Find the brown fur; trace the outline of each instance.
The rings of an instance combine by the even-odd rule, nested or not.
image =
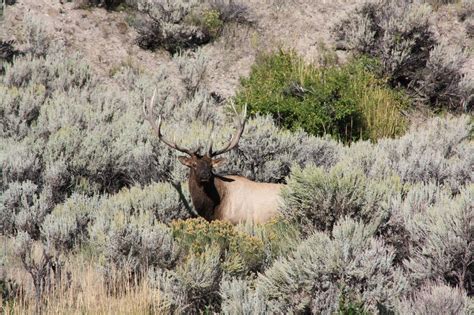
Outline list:
[[[193,157],[186,160],[179,160],[184,164],[190,167],[189,184],[189,188],[193,204],[198,214],[209,221],[216,220],[221,220],[230,222],[234,224],[251,221],[257,223],[263,223],[269,220],[278,214],[278,207],[281,201],[280,190],[283,185],[255,182],[240,176],[220,176],[212,174],[208,181],[201,181],[198,175],[199,169],[194,167],[196,162],[192,159],[204,159],[204,157]],[[212,163],[209,158],[208,163]]]
[[[221,202],[221,196],[225,196],[225,187],[219,184],[219,189],[216,184],[216,178],[214,177],[208,182],[203,183],[198,180],[196,174],[195,170],[191,168],[190,172],[189,181],[189,188],[192,200],[194,207],[198,214],[209,221],[216,219],[214,214],[216,209],[220,204]]]
[[[237,146],[245,127],[247,107],[243,107],[243,114],[235,133],[228,144],[219,150],[213,150],[212,137],[206,154],[200,154],[200,148],[193,150],[187,149],[163,137],[161,132],[162,120],[161,115],[157,124],[153,116],[152,107],[156,94],[155,90],[148,109],[145,105],[143,109],[145,117],[148,121],[161,141],[172,148],[188,155],[178,157],[179,162],[190,168],[189,183],[189,188],[193,204],[198,214],[208,220],[223,220],[235,224],[241,222],[249,222],[262,223],[267,221],[278,214],[278,209],[281,202],[280,192],[282,185],[266,183],[258,183],[241,176],[215,176],[212,169],[224,162],[226,158],[214,158],[220,155],[230,151]]]

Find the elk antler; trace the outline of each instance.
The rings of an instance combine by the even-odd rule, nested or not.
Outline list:
[[[210,144],[208,154],[210,157],[214,157],[221,154],[225,153],[231,150],[235,147],[236,147],[244,130],[247,117],[247,107],[245,104],[243,111],[242,117],[239,121],[239,125],[236,132],[232,137],[228,144],[223,149],[219,150],[213,152],[212,145],[212,137]],[[235,113],[238,114],[236,109],[235,108],[233,104],[232,107]]]
[[[155,100],[156,94],[156,90],[155,88],[152,98],[150,102],[150,108],[147,109],[145,102],[143,105],[143,110],[145,118],[148,121],[160,140],[170,147],[179,151],[187,154],[191,156],[195,154],[198,151],[194,151],[181,147],[175,143],[165,139],[162,134],[161,132],[162,118],[161,113],[158,120],[158,124],[156,124],[156,122],[153,116],[153,105]]]

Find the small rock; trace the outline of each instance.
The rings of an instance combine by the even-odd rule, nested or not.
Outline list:
[[[54,17],[58,15],[58,11],[54,10],[56,9],[51,8],[47,10],[47,14],[52,17]]]
[[[116,24],[118,30],[120,34],[126,34],[128,30],[128,25],[124,22],[120,22]]]

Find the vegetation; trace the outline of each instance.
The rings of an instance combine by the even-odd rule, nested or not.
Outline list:
[[[136,1],[134,0],[73,0],[77,8],[82,8],[82,9],[90,7],[97,6],[102,7],[108,10],[112,10],[116,9],[120,6],[127,5],[134,5]]]
[[[463,72],[468,57],[466,51],[469,47],[464,48],[454,45],[447,45],[442,39],[438,40],[435,36],[430,19],[431,9],[429,5],[406,0],[388,1],[384,0],[364,3],[352,12],[335,27],[334,32],[337,39],[339,48],[351,50],[359,54],[366,54],[380,59],[383,72],[388,78],[388,82],[394,87],[404,87],[415,99],[436,109],[443,108],[460,111],[472,111],[473,100],[471,96],[474,90],[474,80]]]
[[[293,52],[280,51],[276,53],[260,56],[253,68],[249,77],[242,80],[242,88],[236,96],[237,103],[242,105],[247,103],[252,113],[270,114],[279,125],[294,131],[301,129],[313,135],[320,135],[331,134],[336,138],[347,142],[358,139],[370,139],[374,140],[383,137],[393,137],[400,134],[404,131],[406,123],[400,111],[408,106],[402,94],[391,90],[374,73],[378,67],[375,61],[365,58],[355,59],[343,66],[332,64],[321,67],[306,63]]]
[[[208,223],[202,218],[183,221],[174,221],[171,226],[174,236],[182,248],[189,252],[200,254],[205,251],[207,247],[216,247],[220,249],[221,253],[222,265],[223,271],[232,275],[247,274],[252,271],[256,271],[262,262],[263,252],[263,242],[257,238],[237,230],[229,223],[217,221]]]
[[[150,106],[163,117],[163,134],[185,147],[206,147],[212,130],[215,147],[227,143],[232,127],[227,102],[218,101],[205,84],[209,60],[202,50],[179,52],[152,74],[125,66],[104,80],[81,55],[70,54],[62,43],[51,40],[38,20],[26,19],[21,53],[1,63],[0,85],[0,312],[5,313],[220,313],[224,314],[309,313],[354,314],[392,313],[401,314],[472,314],[474,288],[473,239],[474,162],[473,119],[469,113],[422,117],[409,127],[399,111],[408,105],[402,93],[392,90],[378,74],[380,68],[390,81],[396,77],[387,70],[384,59],[354,58],[344,65],[325,63],[321,66],[305,63],[296,53],[279,51],[260,57],[235,99],[240,104],[248,103],[254,115],[249,118],[237,149],[227,153],[228,163],[217,171],[224,174],[237,173],[259,181],[285,183],[280,216],[265,224],[229,224],[221,221],[209,222],[196,217],[185,182],[186,174],[175,153],[157,140],[143,116],[142,107],[156,89],[156,102]],[[219,21],[239,20],[246,10],[230,1],[212,1],[203,21],[218,33]],[[434,56],[450,46],[432,48],[426,67],[435,64]],[[411,73],[410,63],[396,64],[397,73]],[[348,145],[321,134],[331,133],[338,139],[352,142]],[[407,60],[420,59],[416,48]],[[448,70],[442,75],[457,78]]]
[[[248,9],[243,3],[225,0],[213,0],[199,1],[195,0],[187,1],[157,1],[137,0],[136,5],[139,11],[144,14],[143,18],[137,24],[137,30],[139,34],[137,42],[141,48],[154,50],[161,48],[166,50],[173,54],[182,50],[195,48],[208,43],[218,37],[221,33],[225,25],[232,24],[240,24],[251,25],[252,21]]]
[[[426,0],[424,2],[429,4],[435,8],[436,9],[444,5],[451,4],[456,4],[461,2],[461,0]]]

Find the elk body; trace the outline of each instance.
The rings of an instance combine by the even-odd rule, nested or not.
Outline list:
[[[281,184],[263,183],[253,181],[241,176],[223,176],[217,175],[213,172],[214,168],[225,162],[226,158],[217,158],[217,156],[225,153],[236,147],[245,127],[246,116],[244,111],[243,117],[240,121],[236,133],[228,144],[221,150],[213,151],[212,141],[206,154],[200,154],[200,149],[190,150],[182,147],[164,138],[161,132],[162,116],[156,125],[151,109],[144,108],[145,117],[149,122],[160,140],[170,147],[188,155],[178,157],[179,161],[190,169],[189,178],[189,189],[194,207],[198,214],[209,221],[216,220],[221,220],[236,224],[240,222],[246,222],[263,223],[278,215],[278,208],[282,201],[280,196]],[[151,102],[153,104],[154,96]]]

